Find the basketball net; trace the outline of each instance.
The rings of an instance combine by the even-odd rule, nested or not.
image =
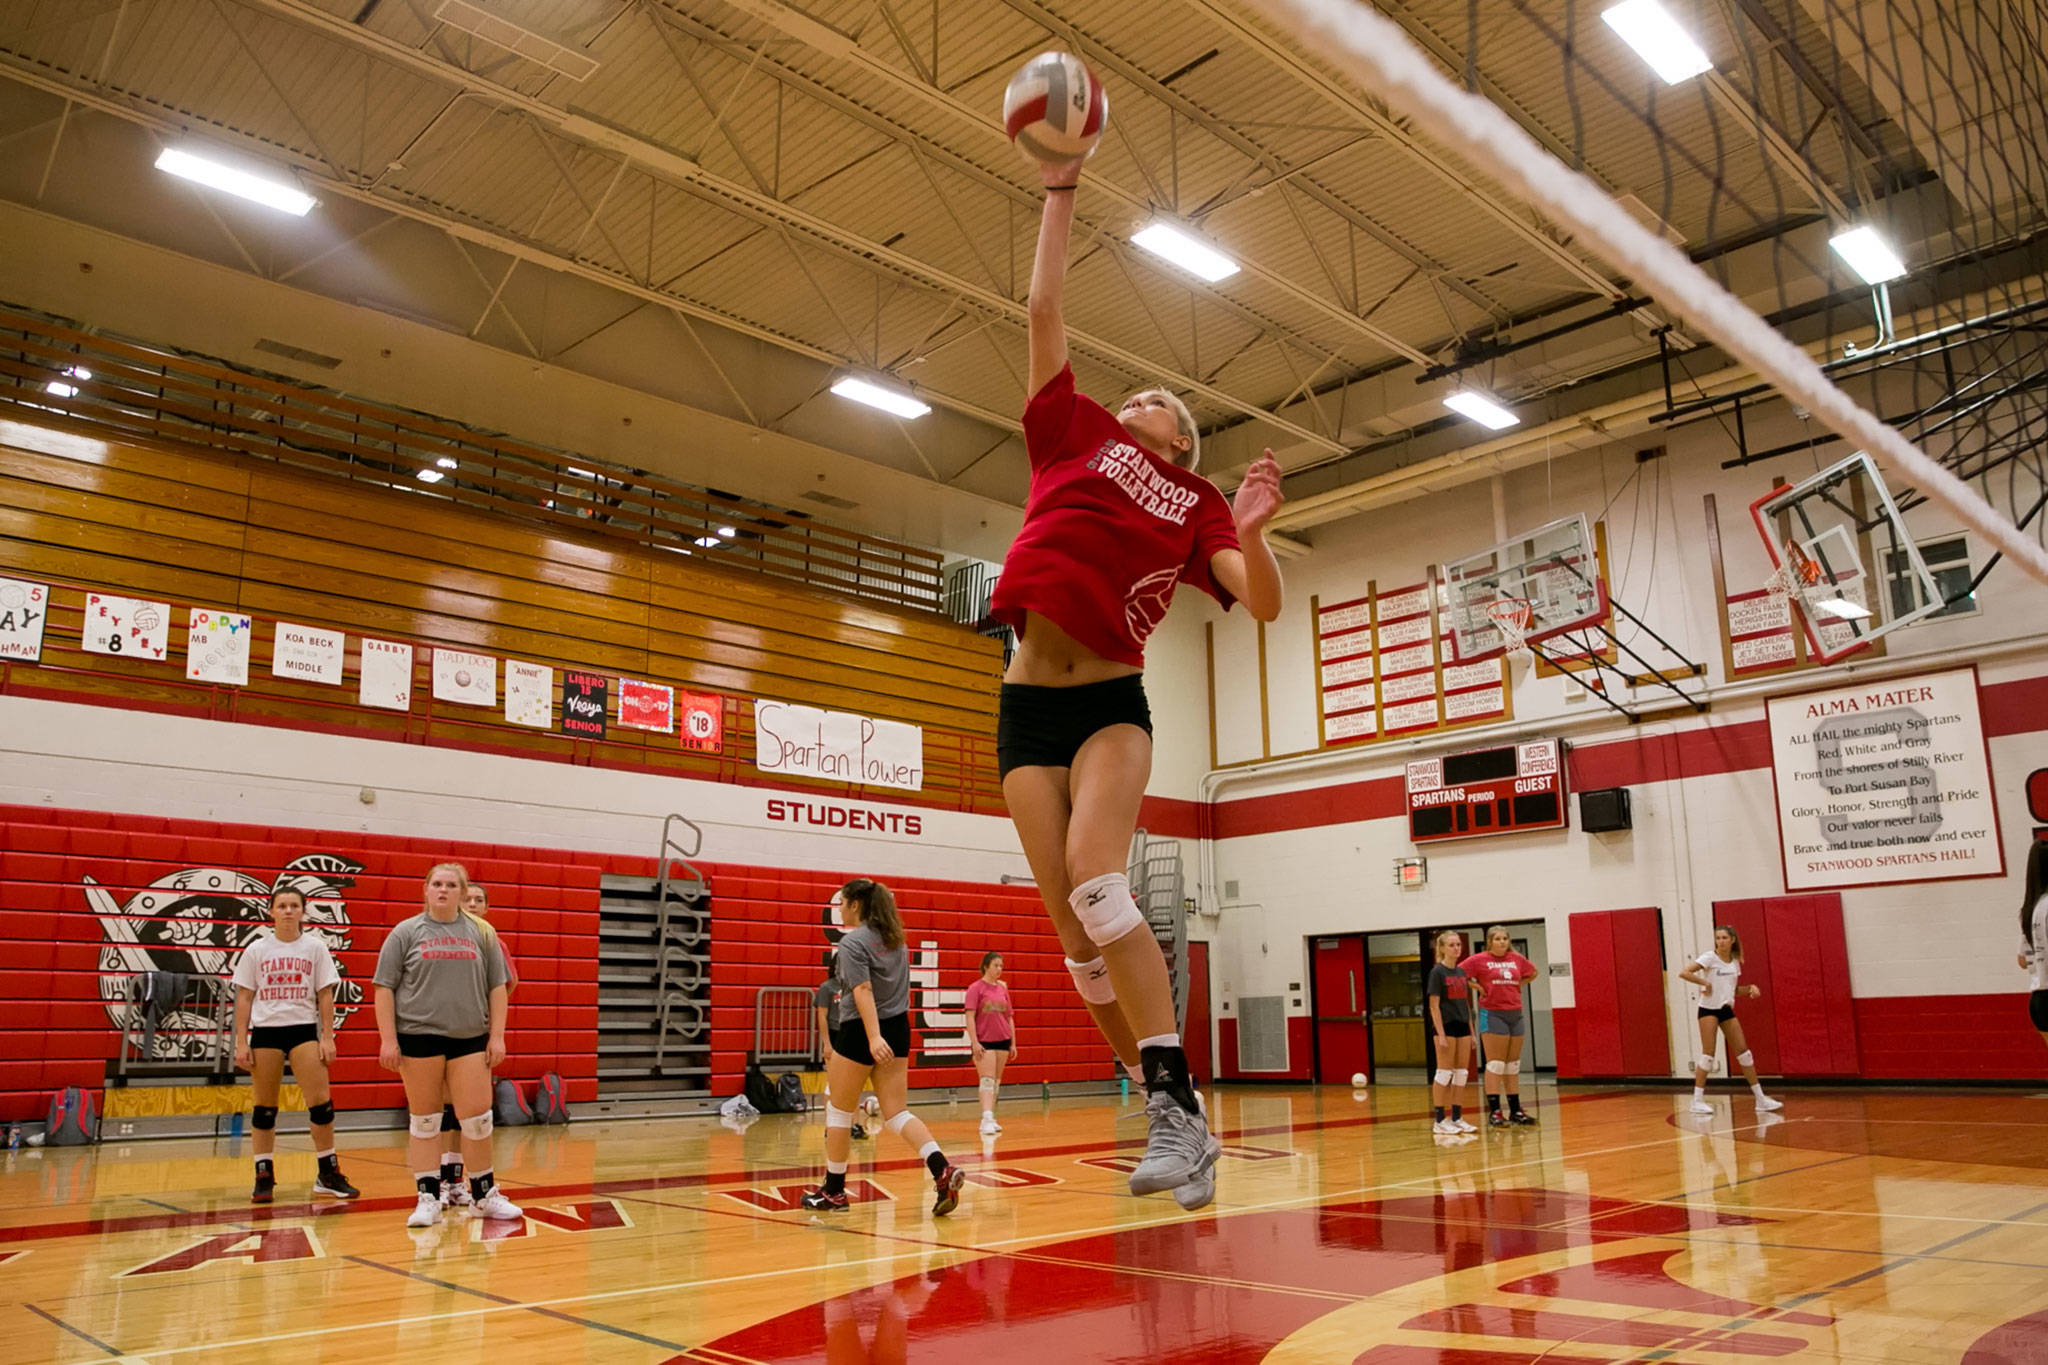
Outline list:
[[[1787,540],[1784,545],[1785,553],[1783,560],[1766,580],[1765,587],[1773,596],[1788,598],[1820,582],[1822,575],[1821,565],[1793,540]]]
[[[1522,667],[1533,663],[1534,653],[1526,641],[1533,619],[1533,605],[1528,599],[1506,597],[1489,604],[1486,610],[1493,625],[1502,638],[1508,664],[1512,667]]]

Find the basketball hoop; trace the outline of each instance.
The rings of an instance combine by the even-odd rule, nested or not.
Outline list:
[[[1533,653],[1526,640],[1533,620],[1534,606],[1527,598],[1503,597],[1489,604],[1486,609],[1491,622],[1500,635],[1506,652],[1512,662],[1524,662],[1533,660]]]

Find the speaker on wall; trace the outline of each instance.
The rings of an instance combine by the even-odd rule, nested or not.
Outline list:
[[[1623,787],[1581,791],[1579,798],[1581,828],[1588,832],[1609,832],[1627,830],[1632,828],[1629,790]]]

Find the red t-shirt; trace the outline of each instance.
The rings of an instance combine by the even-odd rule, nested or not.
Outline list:
[[[1518,953],[1511,951],[1503,957],[1483,951],[1470,956],[1457,965],[1480,987],[1480,1007],[1490,1011],[1520,1010],[1523,1006],[1522,981],[1535,976],[1536,968],[1530,960]]]
[[[1076,391],[1071,367],[1065,367],[1030,401],[1022,418],[1032,474],[1023,527],[1010,549],[993,595],[991,615],[1023,635],[1026,610],[1042,615],[1106,660],[1142,667],[1144,641],[1165,615],[1177,582],[1186,582],[1208,593],[1227,609],[1234,600],[1209,571],[1213,554],[1240,546],[1231,508],[1214,484],[1133,444],[1113,414]]]

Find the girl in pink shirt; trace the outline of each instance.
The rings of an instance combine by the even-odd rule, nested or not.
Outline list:
[[[982,1106],[981,1135],[989,1138],[1003,1131],[994,1114],[1002,1073],[1017,1052],[1014,1014],[1006,984],[1002,982],[1003,960],[999,952],[989,951],[982,960],[982,974],[967,990],[965,1001],[975,1066],[979,1075],[979,1092]]]
[[[1490,1127],[1531,1126],[1537,1121],[1523,1110],[1519,1087],[1522,1054],[1527,1038],[1522,993],[1523,984],[1538,975],[1534,963],[1513,950],[1511,937],[1506,926],[1492,926],[1487,933],[1487,950],[1470,956],[1457,965],[1468,975],[1485,1016],[1482,1044],[1486,1058],[1484,1084]],[[1510,1112],[1504,1116],[1500,1109],[1501,1092],[1505,1090]]]

